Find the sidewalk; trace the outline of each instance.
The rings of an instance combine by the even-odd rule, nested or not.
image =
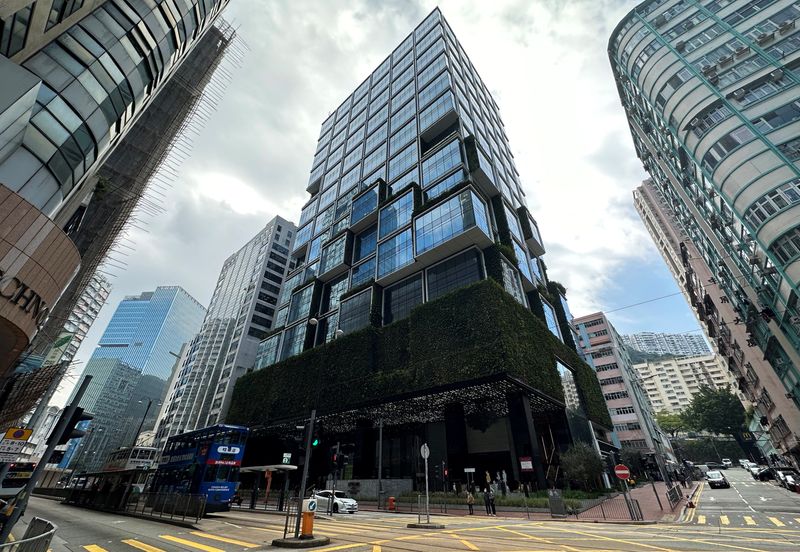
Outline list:
[[[645,521],[662,521],[666,522],[675,521],[681,514],[683,507],[686,503],[686,497],[690,495],[694,487],[698,483],[693,483],[687,488],[679,487],[684,497],[675,505],[674,509],[671,508],[667,497],[667,485],[663,482],[656,482],[653,484],[646,482],[629,491],[632,498],[638,501],[643,517]],[[652,486],[655,485],[655,493]],[[655,497],[658,492],[658,498]],[[661,503],[659,507],[659,498]]]

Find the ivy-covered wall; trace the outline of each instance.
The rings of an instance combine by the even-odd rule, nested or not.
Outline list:
[[[227,422],[248,425],[265,424],[273,420],[306,414],[318,393],[317,407],[322,413],[352,408],[367,402],[492,375],[507,374],[518,378],[560,401],[565,400],[555,362],[556,356],[575,370],[577,383],[591,419],[610,428],[610,421],[595,373],[578,355],[555,338],[535,315],[518,303],[491,279],[487,279],[415,308],[408,318],[382,328],[369,327],[242,377],[237,381]]]

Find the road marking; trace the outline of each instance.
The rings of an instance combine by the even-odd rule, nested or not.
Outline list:
[[[505,527],[499,526],[494,526],[492,527],[486,527],[486,529],[494,529],[511,533],[525,538],[542,542],[552,545],[557,546],[562,546],[564,549],[572,551],[578,551],[579,549],[571,547],[567,545],[563,544],[559,545],[555,543],[550,540],[525,533],[517,531],[512,530]],[[524,527],[524,525],[522,526],[517,525],[517,527]]]
[[[325,552],[338,550],[342,550],[351,548],[367,546],[367,543],[355,543],[353,544],[349,544],[330,547],[319,549],[318,552]]]
[[[698,515],[697,518],[697,523],[700,524],[705,524],[706,522],[706,516],[704,515]]]
[[[756,525],[756,523],[752,517],[750,516],[743,516],[743,518],[746,524],[752,526],[752,525]]]
[[[373,545],[372,552],[381,552],[381,546],[375,545]]]
[[[203,532],[197,531],[191,531],[190,534],[198,536],[205,538],[219,541],[240,546],[247,548],[253,548],[261,546],[261,545],[244,541],[219,536]]]
[[[778,527],[783,527],[786,525],[782,521],[775,517],[768,517],[768,518],[772,523]]]
[[[221,549],[217,548],[185,539],[184,539],[170,535],[159,535],[159,539],[160,538],[181,544],[207,552],[225,552]]]
[[[139,541],[134,539],[128,539],[120,541],[131,546],[138,549],[142,550],[146,552],[165,552],[164,550],[150,545]]]
[[[470,542],[466,540],[460,538],[460,542],[466,546],[469,549],[474,551],[479,550],[479,548]]]
[[[730,523],[729,519],[727,515],[721,515],[720,518],[720,523],[723,525],[729,525]]]
[[[226,521],[225,524],[230,525],[236,528],[240,529],[244,528],[243,527]]]
[[[665,534],[663,537],[675,540],[697,543],[707,544],[715,546],[722,546],[727,548],[731,548],[741,550],[745,550],[751,552],[767,552],[762,549],[757,549],[738,546],[709,541],[705,540],[697,539],[684,538]]]
[[[673,549],[650,545],[635,541],[625,540],[619,539],[591,533],[579,531],[572,529],[563,529],[556,527],[552,527],[557,531],[583,535],[596,538],[630,545],[669,552],[674,552]],[[578,550],[574,548],[569,548],[572,550]]]
[[[91,545],[83,545],[83,548],[90,552],[108,552],[107,550],[99,546],[94,544],[89,544]]]

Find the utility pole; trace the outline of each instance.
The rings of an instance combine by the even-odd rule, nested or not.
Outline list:
[[[334,512],[336,484],[339,471],[340,455],[340,441],[337,441],[335,458],[336,456],[336,461],[333,472],[332,492],[332,496],[328,502],[328,515],[332,516]]]
[[[66,407],[65,413],[60,419],[53,431],[48,441],[48,445],[41,459],[37,464],[25,487],[17,496],[12,513],[0,531],[0,544],[5,543],[8,539],[12,529],[26,508],[29,497],[44,470],[62,435],[67,430],[73,416],[92,378],[92,375],[86,375],[83,380],[75,395],[71,404]]]
[[[312,441],[316,413],[316,409],[312,409],[310,421],[307,428],[306,441],[305,460],[302,474],[301,483],[298,499],[299,499],[297,513],[295,528],[295,538],[299,535],[302,512],[302,501],[305,495],[305,491],[311,455]]]
[[[382,492],[382,454],[383,444],[383,421],[381,417],[379,420],[378,453],[378,510],[381,506]]]

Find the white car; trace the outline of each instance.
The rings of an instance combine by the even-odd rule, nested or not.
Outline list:
[[[748,463],[749,465],[749,460],[745,459],[739,459],[738,462],[740,466],[741,467],[746,469],[747,465]]]
[[[333,513],[354,513],[358,512],[358,505],[357,501],[348,497],[343,491],[335,491],[335,495],[333,505]],[[330,500],[333,494],[333,490],[317,491],[313,496],[317,501],[317,513],[323,513],[329,511]]]
[[[723,458],[721,464],[726,468],[731,468],[733,465],[732,461],[728,458]]]

